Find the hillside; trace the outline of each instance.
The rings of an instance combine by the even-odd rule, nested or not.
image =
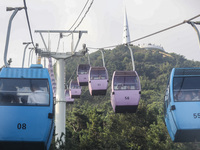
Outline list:
[[[109,87],[106,96],[97,96],[93,97],[89,95],[88,87],[83,87],[81,99],[75,99],[75,103],[72,105],[67,105],[66,120],[66,143],[65,148],[68,149],[94,150],[107,149],[124,150],[128,149],[139,150],[148,150],[163,149],[161,150],[177,149],[181,150],[186,149],[194,150],[200,147],[197,143],[173,143],[170,138],[164,123],[163,108],[163,99],[168,77],[173,67],[200,67],[200,62],[196,62],[185,59],[184,57],[173,53],[168,53],[156,50],[145,50],[135,46],[132,46],[134,55],[136,70],[140,77],[142,89],[141,98],[137,112],[134,114],[115,114],[112,109],[110,102],[110,87],[112,75],[115,70],[131,70],[132,67],[129,49],[123,45],[111,50],[104,50],[105,62],[109,75]],[[66,60],[66,83],[70,77],[76,79],[76,68],[79,63],[87,63],[87,57],[81,57]],[[102,66],[101,53],[98,51],[90,54],[91,66]]]

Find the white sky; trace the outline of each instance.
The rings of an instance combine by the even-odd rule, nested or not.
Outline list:
[[[82,49],[82,44],[85,43],[89,47],[97,47],[99,48],[118,44],[122,43],[124,11],[124,3],[126,7],[128,18],[130,35],[132,40],[139,38],[146,35],[179,23],[200,14],[200,0],[95,0],[89,12],[77,30],[87,30],[88,34],[83,35],[79,45],[78,49]],[[34,32],[36,30],[68,30],[77,18],[87,0],[26,0],[27,7],[34,40],[35,43],[39,43],[41,49],[44,47],[39,34]],[[196,60],[200,61],[200,51],[197,34],[189,24],[185,24],[173,29],[137,42],[132,44],[138,45],[136,44],[150,43],[163,46],[167,52],[172,52],[183,55],[190,60]],[[23,42],[30,41],[30,38],[24,10],[18,12],[13,21],[10,39],[8,55],[7,58],[12,58],[13,61],[11,66],[21,67],[24,47]],[[3,64],[4,53],[8,22],[12,12],[6,12],[6,7],[19,7],[23,6],[23,0],[0,0],[0,68]],[[71,51],[70,47],[71,37],[62,39],[59,51]],[[58,40],[58,36],[55,34],[51,36],[51,50],[56,51]],[[26,59],[25,65],[27,68],[28,59]],[[46,34],[44,39],[48,40],[48,35]],[[200,21],[199,17],[194,21]],[[28,54],[27,52],[26,58],[28,58]]]

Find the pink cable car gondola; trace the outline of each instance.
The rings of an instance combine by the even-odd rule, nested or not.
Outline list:
[[[138,75],[136,71],[115,71],[113,74],[112,80],[111,91],[111,104],[115,113],[135,113],[137,109],[139,102],[141,93],[141,89],[140,82]]]
[[[71,80],[70,83],[69,90],[70,98],[80,98],[81,92],[81,86],[79,86],[77,81],[73,80]]]
[[[79,85],[82,86],[88,86],[88,75],[90,67],[90,65],[88,64],[79,64],[79,66],[77,68],[77,80]]]
[[[91,95],[105,95],[107,90],[109,79],[108,81],[108,76],[107,69],[104,67],[91,67],[89,71],[89,91]]]
[[[66,103],[69,104],[73,104],[74,103],[74,99],[70,97],[69,93],[69,89],[66,89],[65,91],[65,95]]]

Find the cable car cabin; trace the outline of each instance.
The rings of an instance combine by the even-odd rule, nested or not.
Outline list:
[[[79,64],[78,68],[77,69],[77,80],[79,85],[82,86],[88,86],[88,75],[90,67],[90,65],[88,64]]]
[[[89,91],[91,95],[106,95],[106,93],[108,85],[109,79],[108,81],[108,76],[107,69],[104,67],[91,67],[89,71]]]
[[[70,98],[69,91],[70,90],[66,89],[65,92],[66,103],[69,104],[73,104],[74,103],[74,99]]]
[[[42,65],[33,65],[29,68],[3,68],[0,73],[0,119],[1,117],[0,126],[0,149],[3,150],[48,150],[50,146],[54,129],[54,111],[53,96],[51,84],[49,74],[47,69],[42,68]]]
[[[141,89],[140,82],[138,75],[136,71],[115,71],[113,74],[112,80],[111,91],[111,104],[115,113],[135,113],[137,109],[139,102],[141,93]]]
[[[169,134],[173,142],[191,142],[200,141],[200,68],[173,68],[170,77],[166,91],[164,101],[165,124],[166,124]]]
[[[79,86],[77,81],[75,81],[71,80],[70,83],[69,89],[70,88],[69,90],[70,98],[80,98],[81,92],[81,86]]]

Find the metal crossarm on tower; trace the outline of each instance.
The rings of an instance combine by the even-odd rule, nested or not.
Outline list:
[[[48,50],[46,44],[43,37],[42,33],[58,33],[63,35],[65,33],[73,33],[71,34],[75,33],[78,33],[79,34],[77,43],[76,44],[75,49],[72,51],[75,52],[77,47],[79,43],[83,33],[87,33],[87,31],[76,31],[62,30],[35,30],[36,33],[40,33],[40,35],[44,44],[45,47],[48,52]]]

